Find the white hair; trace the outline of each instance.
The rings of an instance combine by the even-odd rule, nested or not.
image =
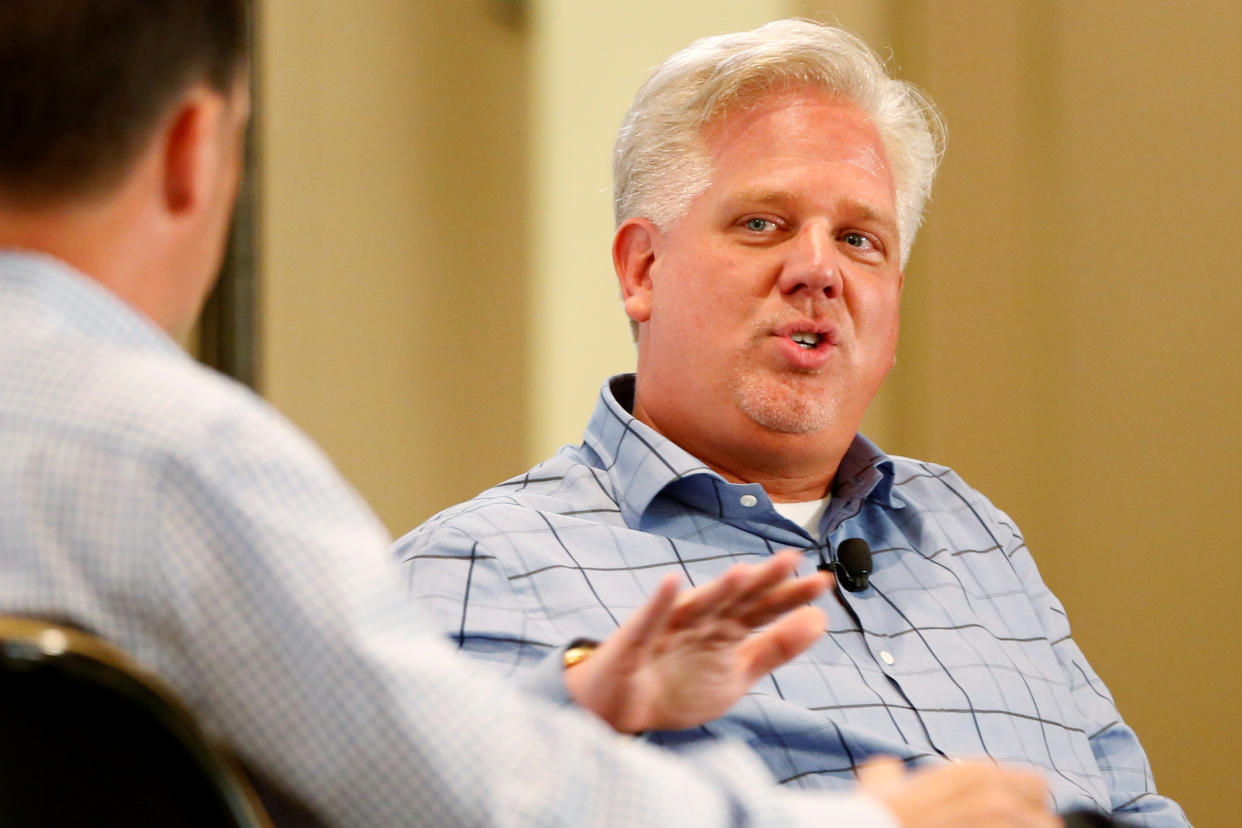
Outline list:
[[[705,127],[727,113],[751,106],[768,95],[807,86],[824,89],[858,107],[878,129],[894,181],[901,260],[904,266],[918,228],[944,146],[944,126],[932,103],[912,84],[889,77],[882,62],[861,40],[839,28],[807,20],[789,19],[771,22],[752,31],[703,38],[662,62],[640,88],[619,129],[613,152],[614,209],[617,226],[630,217],[644,216],[663,228],[675,223],[710,183],[711,167],[703,136]]]

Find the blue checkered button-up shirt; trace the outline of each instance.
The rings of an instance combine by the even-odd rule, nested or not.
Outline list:
[[[704,752],[691,763],[674,759],[612,732],[577,712],[519,693],[461,659],[404,593],[381,526],[320,453],[256,396],[193,363],[167,336],[98,285],[48,257],[0,251],[0,612],[69,618],[114,642],[177,689],[209,730],[232,746],[250,767],[313,810],[327,825],[360,826],[807,826],[831,823],[890,828],[893,821],[869,798],[796,795],[776,787],[752,754],[734,746]]]
[[[1179,806],[1157,794],[1145,754],[1071,636],[1063,608],[1042,582],[1018,530],[1009,518],[947,468],[885,454],[859,435],[836,474],[830,504],[814,537],[776,512],[761,486],[730,483],[632,416],[633,377],[617,377],[605,385],[581,446],[564,447],[554,458],[430,520],[396,544],[412,593],[434,613],[461,650],[527,681],[550,650],[578,637],[604,639],[671,569],[693,584],[708,581],[736,562],[758,560],[785,546],[807,550],[800,572],[805,574],[847,538],[865,538],[874,557],[869,589],[827,594],[818,602],[829,616],[829,630],[806,654],[775,671],[725,717],[693,731],[649,734],[652,741],[679,748],[726,736],[742,739],[758,750],[777,777],[792,786],[842,788],[851,784],[857,764],[876,754],[897,755],[914,764],[983,756],[1043,769],[1057,809],[1092,808],[1115,813],[1140,826],[1187,825]]]

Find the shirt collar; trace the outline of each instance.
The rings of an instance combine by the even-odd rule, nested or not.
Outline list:
[[[181,352],[180,346],[148,318],[97,282],[59,259],[44,253],[0,247],[0,294],[7,294],[6,301],[30,301],[45,314],[54,314],[58,322],[95,340],[155,351]]]
[[[604,383],[584,436],[584,444],[596,454],[609,477],[626,525],[639,529],[644,515],[657,496],[666,490],[677,499],[703,511],[724,519],[730,518],[742,496],[749,493],[770,509],[770,501],[760,485],[730,483],[699,460],[634,417],[632,413],[635,389],[635,374],[623,374],[611,378]],[[892,496],[893,462],[873,443],[860,434],[855,437],[843,459],[833,486],[833,496],[848,499],[868,499],[886,506],[900,506]]]
[[[832,494],[834,498],[869,500],[890,508],[900,508],[903,504],[893,496],[894,466],[892,459],[860,432],[854,438],[840,464],[833,486]]]
[[[642,516],[658,494],[672,483],[689,476],[702,475],[719,476],[690,454],[637,419],[630,412],[633,406],[635,377],[632,373],[612,377],[604,383],[584,436],[584,444],[598,456],[611,481],[624,519],[630,527],[640,526]]]

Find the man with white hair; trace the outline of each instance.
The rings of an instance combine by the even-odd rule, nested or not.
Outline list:
[[[1148,826],[1186,825],[1179,806],[1156,792],[1145,754],[1071,636],[1063,608],[1045,587],[1014,523],[946,467],[887,455],[857,432],[864,413],[895,360],[903,272],[941,152],[940,125],[931,104],[909,85],[891,78],[865,44],[836,28],[792,19],[748,32],[702,39],[664,62],[641,88],[622,124],[614,152],[616,222],[613,261],[638,348],[638,373],[606,381],[581,445],[568,447],[531,470],[437,516],[397,543],[415,595],[435,611],[461,650],[515,675],[565,667],[569,685],[607,694],[593,673],[590,641],[606,639],[669,570],[699,583],[739,561],[763,560],[783,546],[802,550],[799,571],[834,570],[839,587],[815,602],[829,616],[827,631],[800,657],[773,672],[727,714],[698,728],[647,733],[647,740],[677,748],[736,737],[756,747],[778,779],[794,787],[851,787],[862,761],[889,753],[916,767],[974,756],[1030,766],[1044,773],[1057,811],[1088,810]],[[575,639],[574,659],[544,655]]]

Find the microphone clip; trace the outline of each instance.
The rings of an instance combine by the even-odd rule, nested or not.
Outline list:
[[[819,549],[819,562],[816,568],[820,571],[832,573],[841,587],[848,592],[860,592],[868,588],[871,571],[871,552],[868,544],[860,539],[852,538],[845,541],[837,548],[836,561],[825,560],[823,547]]]

